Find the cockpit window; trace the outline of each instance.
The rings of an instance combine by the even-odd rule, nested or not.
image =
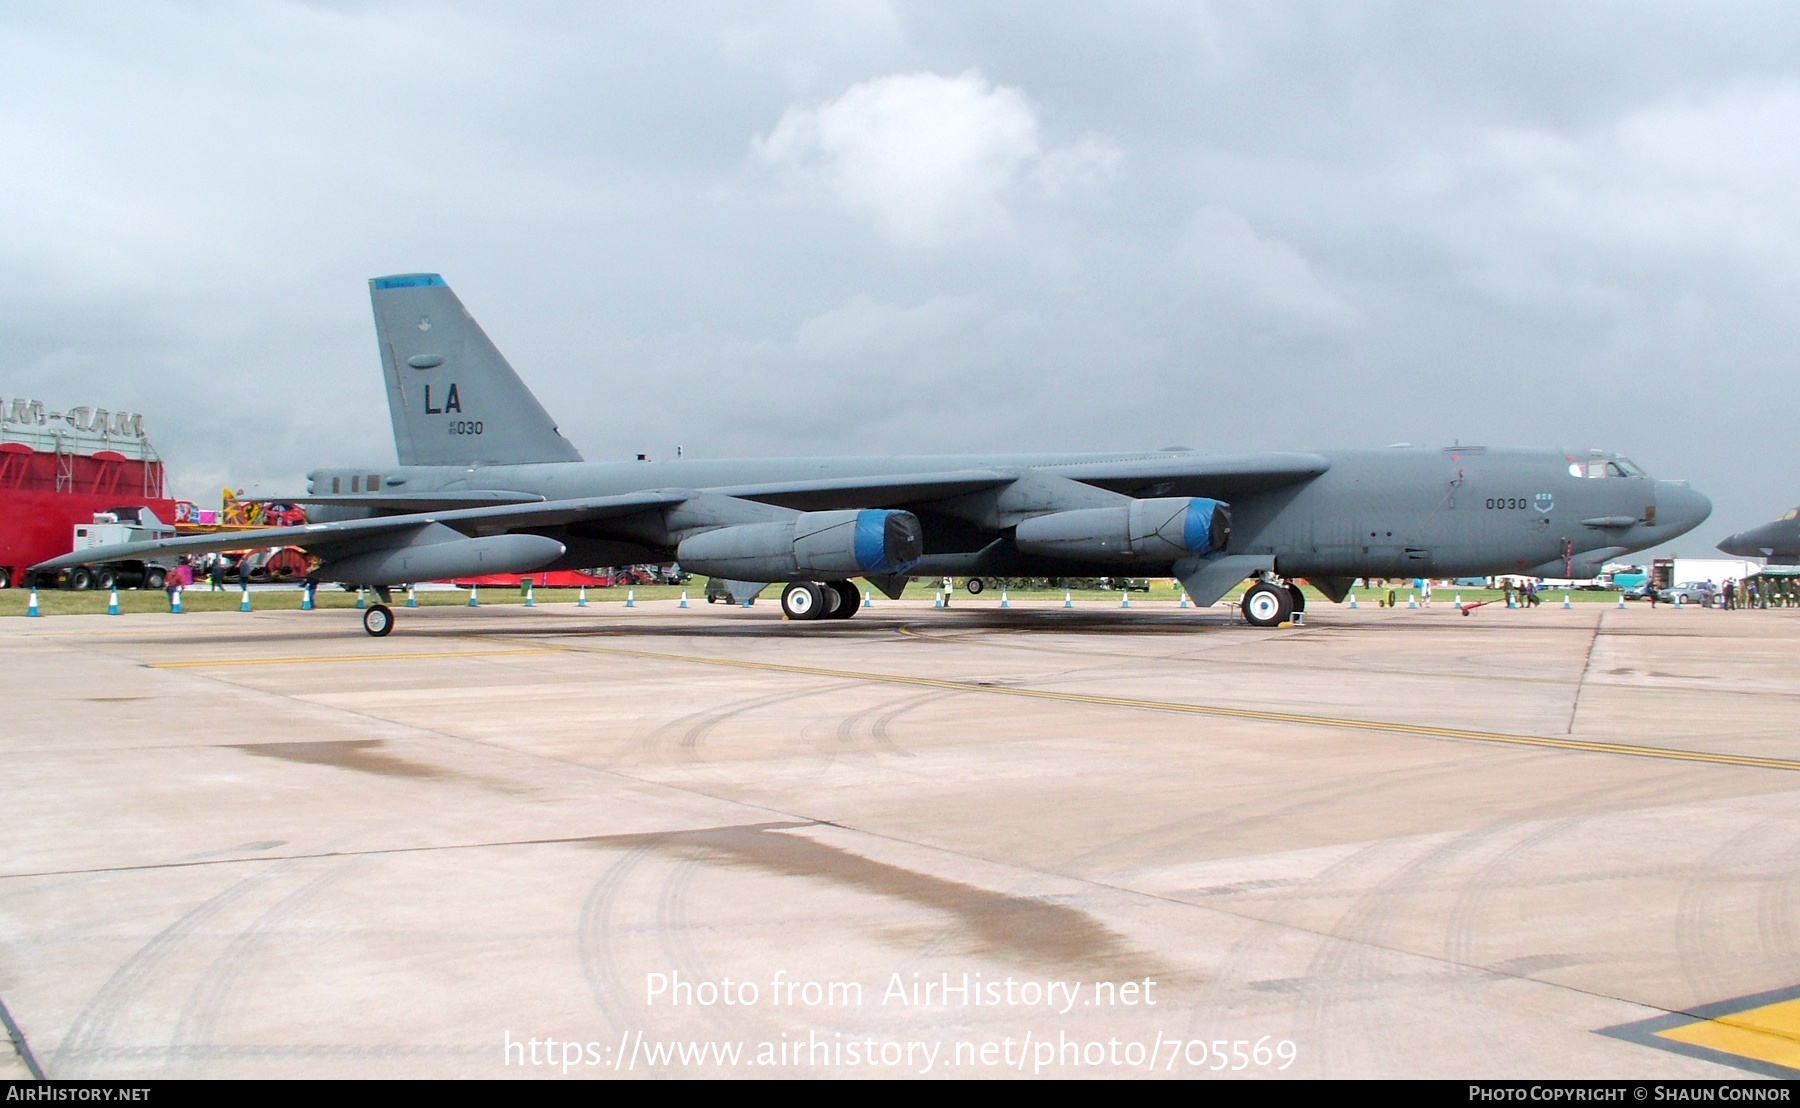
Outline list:
[[[1786,521],[1793,520],[1800,517],[1800,506],[1789,510],[1780,517],[1780,521]]]
[[[1644,471],[1628,460],[1621,457],[1616,459],[1591,458],[1584,462],[1573,462],[1568,469],[1572,476],[1595,478],[1641,477],[1646,475]]]

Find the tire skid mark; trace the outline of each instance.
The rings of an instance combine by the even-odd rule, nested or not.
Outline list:
[[[731,975],[713,973],[703,951],[693,938],[694,930],[689,917],[688,900],[694,881],[717,863],[716,859],[696,855],[663,860],[668,869],[657,898],[656,939],[663,956],[662,964],[682,974],[691,986],[708,980],[716,982]],[[682,1011],[690,1019],[697,1014],[721,1037],[750,1038],[749,1028],[759,1024],[758,1014],[765,1006],[764,1002],[751,1006],[716,1004],[704,1005],[696,1002]],[[673,994],[674,983],[671,977],[670,989]]]
[[[1358,772],[1322,781],[1305,789],[1288,791],[1283,802],[1271,810],[1267,796],[1257,795],[1149,827],[1090,850],[1061,864],[1063,869],[1077,872],[1102,861],[1106,855],[1125,847],[1137,856],[1152,851],[1163,855],[1174,850],[1185,854],[1229,834],[1292,817],[1303,817],[1316,811],[1324,803],[1367,796],[1369,777]],[[1458,777],[1467,773],[1467,766],[1454,763],[1440,763],[1387,772],[1382,780],[1414,787],[1444,778]],[[1172,832],[1181,837],[1166,842]]]
[[[660,725],[643,736],[636,744],[642,755],[687,769],[704,768],[710,764],[699,755],[704,742],[711,732],[726,723],[759,709],[804,699],[833,691],[834,687],[810,687],[797,690],[791,689],[743,697],[693,712]],[[679,757],[673,760],[665,756],[671,750]]]
[[[931,690],[926,692],[903,697],[889,703],[893,705],[891,709],[877,717],[870,728],[870,737],[878,749],[907,758],[917,758],[916,753],[899,745],[892,739],[892,729],[896,721],[916,711],[956,695],[937,690]]]
[[[1774,952],[1780,961],[1791,966],[1800,964],[1800,944],[1797,939],[1795,919],[1796,909],[1796,892],[1800,885],[1800,835],[1793,835],[1787,849],[1775,862],[1776,877],[1763,883],[1758,895],[1758,933],[1766,950]]]
[[[1705,968],[1716,964],[1721,918],[1731,911],[1730,905],[1720,905],[1721,893],[1735,888],[1744,877],[1745,861],[1766,856],[1757,849],[1758,841],[1772,837],[1771,830],[1792,835],[1794,815],[1790,809],[1768,813],[1719,844],[1704,861],[1690,868],[1677,898],[1676,935],[1677,966],[1692,996],[1706,1000],[1725,998],[1745,991],[1735,982]]]
[[[1404,913],[1408,900],[1431,892],[1430,884],[1435,877],[1452,873],[1455,862],[1478,853],[1485,845],[1517,831],[1520,823],[1534,823],[1553,814],[1573,800],[1603,798],[1613,790],[1601,785],[1577,797],[1559,798],[1510,816],[1503,822],[1473,827],[1446,839],[1441,845],[1412,859],[1360,896],[1330,934],[1348,941],[1323,947],[1309,969],[1309,974],[1351,975],[1352,980],[1381,980],[1381,962],[1395,953],[1409,952],[1406,943],[1384,939],[1384,921]],[[1374,1004],[1361,1008],[1363,1041],[1374,1044],[1380,1037],[1378,1029],[1387,1024]],[[1313,1030],[1322,1035],[1329,1001],[1323,998],[1311,1008]],[[1385,1055],[1380,1066],[1397,1068],[1405,1062],[1383,1041],[1375,1047]],[[1439,957],[1439,963],[1489,974],[1495,972],[1457,959]],[[1448,989],[1454,1006],[1460,991],[1452,984]]]
[[[1297,899],[1309,901],[1331,886],[1339,874],[1362,868],[1374,856],[1391,848],[1391,839],[1369,841],[1296,885],[1293,889],[1255,906],[1228,907],[1217,897],[1178,890],[1164,895],[1201,907],[1227,910],[1252,926],[1226,950],[1215,972],[1220,979],[1228,980],[1238,976],[1238,965],[1263,953],[1266,934],[1291,934],[1296,925],[1312,931],[1311,925],[1297,924],[1283,918],[1283,903]],[[1256,808],[1260,802],[1253,799],[1240,806],[1249,814],[1224,826],[1244,827],[1264,822],[1264,817],[1278,821],[1288,817],[1302,817],[1322,802],[1362,795],[1368,790],[1366,777],[1350,776],[1291,797],[1290,802],[1270,813],[1267,808]],[[1460,766],[1427,766],[1405,773],[1402,780],[1416,785],[1463,772]],[[1180,849],[1216,834],[1216,825],[1201,829],[1172,849]],[[1320,941],[1332,941],[1320,932]]]
[[[629,847],[600,874],[584,900],[577,922],[576,936],[578,963],[596,1013],[607,1025],[609,1036],[624,1033],[633,1025],[633,1015],[641,1012],[641,1005],[633,1006],[633,995],[626,986],[616,942],[623,931],[614,924],[613,915],[621,890],[626,886],[634,872],[653,853],[648,846]]]
[[[145,942],[111,974],[75,1017],[56,1049],[53,1070],[73,1077],[85,1073],[84,1064],[98,1059],[106,1048],[113,1023],[119,1019],[168,958],[187,941],[263,887],[295,869],[299,862],[271,861],[266,868],[241,879],[192,908]]]
[[[368,864],[368,859],[351,857],[330,861],[326,870],[281,898],[232,938],[201,974],[178,1015],[170,1038],[171,1054],[165,1062],[165,1071],[170,1077],[176,1060],[187,1057],[187,1052],[216,1045],[213,1040],[223,1012],[242,977],[280,924],[317,897],[320,893]]]
[[[1405,1060],[1395,1056],[1394,1047],[1373,1029],[1389,1023],[1383,1010],[1389,1002],[1380,986],[1388,980],[1384,964],[1404,947],[1384,942],[1387,920],[1419,893],[1419,886],[1504,831],[1504,826],[1483,826],[1462,831],[1408,861],[1358,898],[1330,931],[1331,937],[1340,941],[1323,943],[1307,967],[1306,976],[1334,982],[1336,987],[1305,1006],[1309,1040],[1321,1044],[1321,1049],[1354,1050],[1357,1061],[1379,1072],[1402,1072]],[[1360,1029],[1354,1045],[1333,1038],[1329,1015],[1337,1007],[1359,1016]],[[1345,1005],[1345,990],[1361,1003]],[[1429,991],[1423,982],[1418,990]]]

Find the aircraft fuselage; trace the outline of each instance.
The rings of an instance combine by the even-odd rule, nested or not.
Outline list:
[[[1271,556],[1276,573],[1288,577],[1451,576],[1517,573],[1545,576],[1590,576],[1604,562],[1666,541],[1698,525],[1710,513],[1710,501],[1682,483],[1606,470],[1605,456],[1551,450],[1407,447],[1317,452],[1330,465],[1317,476],[1264,488],[1172,487],[1170,482],[1111,483],[1111,490],[1135,497],[1191,494],[1217,496],[1231,505],[1232,529],[1228,553]],[[553,500],[616,495],[656,489],[739,489],[749,486],[968,471],[1056,475],[1059,469],[1084,464],[1167,459],[1168,452],[649,461],[324,469],[309,474],[313,495],[339,494],[378,476],[381,495],[413,498],[484,491]],[[851,492],[808,497],[805,508],[904,506],[918,515],[925,529],[926,554],[912,574],[1071,576],[1120,572],[1119,561],[1085,564],[1022,554],[1003,529],[983,525],[962,500],[885,505]],[[539,529],[569,547],[556,568],[669,561],[674,552],[575,524]],[[365,517],[379,508],[323,506],[310,513],[318,521]],[[1142,563],[1129,567],[1137,575],[1168,576],[1172,564]]]

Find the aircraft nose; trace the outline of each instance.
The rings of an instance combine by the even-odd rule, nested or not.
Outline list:
[[[1716,545],[1720,551],[1740,557],[1762,557],[1775,538],[1770,533],[1773,529],[1770,525],[1766,525],[1732,535]]]
[[[1707,496],[1685,485],[1660,480],[1657,484],[1657,522],[1659,530],[1667,529],[1669,538],[1687,532],[1698,526],[1710,515],[1713,505]]]

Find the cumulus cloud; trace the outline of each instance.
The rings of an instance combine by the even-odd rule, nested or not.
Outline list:
[[[1171,278],[1188,285],[1209,315],[1230,320],[1236,326],[1305,334],[1337,331],[1354,325],[1359,315],[1351,304],[1323,283],[1308,260],[1291,244],[1259,235],[1242,215],[1220,206],[1207,206],[1195,213],[1174,237],[1170,256]]]
[[[873,216],[898,246],[932,249],[959,238],[988,236],[1009,228],[1008,201],[1028,182],[1055,193],[1103,182],[1117,164],[1118,152],[1098,137],[1088,136],[1073,144],[1045,149],[1037,112],[1020,89],[992,84],[976,70],[951,77],[929,72],[891,75],[855,84],[834,100],[814,107],[790,106],[772,131],[754,141],[761,159],[823,186],[841,205]]]

